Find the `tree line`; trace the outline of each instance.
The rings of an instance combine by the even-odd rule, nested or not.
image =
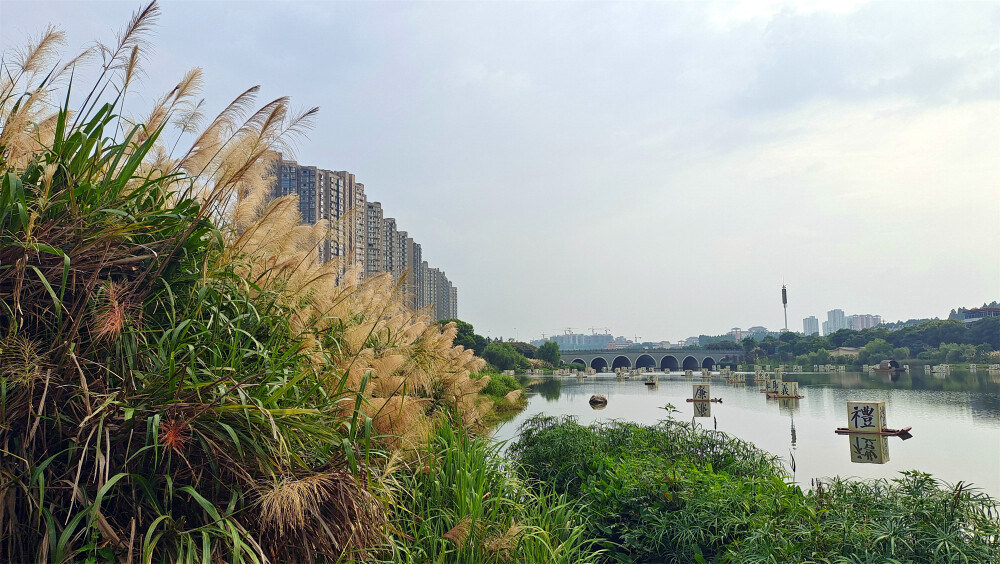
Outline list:
[[[493,369],[498,372],[509,370],[526,370],[532,368],[537,364],[534,360],[541,361],[545,367],[557,367],[561,365],[561,361],[558,344],[553,341],[548,341],[537,347],[528,343],[515,341],[505,341],[501,338],[491,339],[475,333],[473,324],[454,318],[441,320],[437,322],[443,326],[453,322],[458,330],[454,343],[474,352],[476,356],[485,359]]]
[[[760,340],[750,337],[739,342],[752,363],[759,360],[792,361],[802,364],[826,364],[832,360],[830,351],[842,347],[859,348],[858,363],[875,363],[885,359],[925,361],[929,363],[944,362],[986,362],[996,357],[996,352],[1000,350],[1000,317],[985,318],[970,324],[955,320],[931,320],[893,330],[883,326],[861,330],[842,329],[827,336],[814,335],[786,332],[777,337],[767,336]]]

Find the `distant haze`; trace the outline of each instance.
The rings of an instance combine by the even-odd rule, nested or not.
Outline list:
[[[780,286],[787,283],[789,328],[802,331],[802,318],[832,309],[882,315],[885,320],[945,316],[950,309],[1000,299],[1000,2],[857,3],[531,2],[443,3],[165,2],[135,106],[148,106],[194,65],[205,69],[205,98],[216,110],[248,86],[262,84],[262,100],[288,94],[299,107],[321,106],[317,127],[298,149],[299,162],[355,173],[373,199],[423,246],[425,260],[444,270],[458,289],[458,313],[482,334],[529,339],[571,327],[582,333],[595,326],[645,341],[724,333],[734,326],[783,326]],[[67,31],[72,53],[99,37],[110,41],[139,2],[3,2],[0,6],[0,41],[6,51],[53,23]]]

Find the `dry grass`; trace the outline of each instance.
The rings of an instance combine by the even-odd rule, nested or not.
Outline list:
[[[361,561],[366,559],[368,549],[381,541],[386,522],[386,517],[381,504],[362,481],[347,471],[327,471],[299,478],[284,478],[261,492],[261,519],[263,534],[263,545],[275,562],[314,562],[319,554],[348,554]]]

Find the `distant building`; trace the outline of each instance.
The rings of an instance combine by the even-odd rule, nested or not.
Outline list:
[[[861,349],[853,347],[839,347],[828,351],[831,356],[858,357],[859,353]]]
[[[595,334],[565,333],[561,335],[555,335],[548,338],[536,341],[532,341],[532,345],[539,346],[547,341],[551,341],[556,342],[559,346],[560,350],[566,351],[571,350],[603,350],[615,338],[610,334]]]
[[[457,288],[449,282],[448,285],[450,291],[449,300],[449,311],[448,318],[458,318],[457,305]]]
[[[824,327],[824,335],[828,335],[842,329],[849,328],[846,322],[844,311],[840,309],[829,310],[827,314],[828,319]]]
[[[855,330],[861,330],[873,328],[882,323],[881,316],[868,314],[856,314],[848,317],[848,328]]]
[[[380,202],[367,202],[367,214],[365,276],[370,277],[379,273],[384,272],[384,256],[383,251],[384,239],[383,235],[384,221],[382,208]]]
[[[630,348],[634,344],[633,341],[626,338],[622,336],[618,336],[612,341],[608,343],[605,348],[610,350],[619,349],[623,349]]]
[[[819,335],[819,324],[818,319],[814,316],[810,316],[803,319],[803,323],[804,335],[808,336],[813,335]]]
[[[767,328],[763,326],[751,326],[746,332],[747,336],[756,338],[754,339],[765,336],[769,332]]]
[[[457,316],[457,290],[440,269],[430,273],[421,248],[405,231],[400,231],[394,218],[385,218],[380,202],[368,202],[363,184],[355,181],[355,175],[345,171],[333,171],[300,164],[276,154],[273,163],[274,183],[270,192],[270,198],[297,196],[299,211],[303,224],[329,223],[327,234],[318,246],[318,258],[324,262],[338,257],[341,262],[341,273],[352,265],[360,266],[363,278],[389,272],[399,284],[405,302],[415,310],[426,309],[434,319]]]
[[[1000,317],[1000,307],[983,307],[981,308],[976,308],[967,310],[963,312],[963,320],[965,324],[970,324],[981,319],[988,317]]]
[[[746,333],[738,327],[733,327],[727,334],[732,337],[737,341],[741,341]]]

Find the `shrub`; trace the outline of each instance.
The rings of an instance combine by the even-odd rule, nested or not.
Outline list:
[[[649,427],[623,422],[598,423],[584,428],[572,419],[538,416],[524,423],[521,438],[509,449],[528,477],[576,498],[589,524],[589,535],[604,539],[609,559],[621,562],[790,562],[813,561],[842,562],[997,562],[1000,546],[1000,521],[995,500],[962,484],[947,486],[920,472],[905,472],[895,480],[856,481],[835,479],[807,493],[784,481],[784,474],[775,458],[744,441],[670,420]]]

